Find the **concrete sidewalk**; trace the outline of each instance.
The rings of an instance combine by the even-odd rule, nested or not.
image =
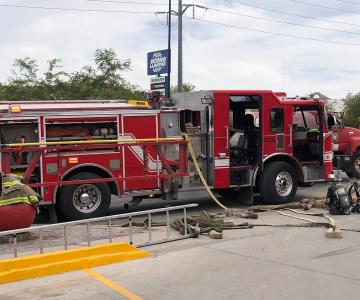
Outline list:
[[[95,271],[109,279],[116,285],[124,288],[144,299],[293,299],[359,299],[360,289],[359,253],[360,249],[360,233],[343,232],[343,239],[326,239],[324,228],[296,228],[256,227],[252,229],[226,231],[223,240],[212,240],[204,236],[197,239],[191,239],[143,248],[152,254],[151,258],[94,268]],[[33,299],[134,299],[125,296],[82,271],[78,271],[59,275],[8,284],[0,286],[0,299],[18,300]],[[254,223],[290,223],[299,222],[272,213],[263,213]],[[336,216],[338,224],[342,227],[360,228],[360,215]]]

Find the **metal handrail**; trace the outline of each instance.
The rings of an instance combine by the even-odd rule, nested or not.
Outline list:
[[[18,251],[17,234],[33,232],[39,232],[39,242],[40,254],[44,254],[43,239],[43,234],[44,230],[59,228],[63,228],[64,236],[64,250],[68,250],[68,227],[75,225],[86,224],[86,237],[87,245],[90,247],[91,243],[90,224],[101,221],[108,221],[109,235],[108,239],[111,244],[113,240],[112,229],[112,221],[116,219],[121,219],[128,218],[129,222],[129,243],[133,245],[133,230],[132,217],[138,216],[147,215],[149,223],[148,225],[149,235],[148,242],[137,245],[139,246],[143,246],[166,242],[169,241],[181,239],[189,237],[186,226],[185,227],[185,233],[183,237],[181,237],[170,239],[170,220],[169,215],[170,211],[179,210],[183,210],[185,225],[186,223],[187,209],[197,207],[198,203],[189,204],[155,209],[108,216],[61,223],[31,227],[22,229],[11,230],[0,232],[0,236],[13,236],[14,253],[14,257],[18,257]],[[152,238],[151,214],[164,212],[165,211],[166,215],[166,238],[161,240],[154,241]]]

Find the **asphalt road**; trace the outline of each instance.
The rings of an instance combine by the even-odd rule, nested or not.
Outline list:
[[[131,200],[128,198],[121,198],[113,197],[112,203],[108,212],[108,215],[119,214],[127,212],[145,210],[159,208],[166,206],[170,206],[181,205],[191,203],[198,203],[199,207],[193,211],[195,212],[205,210],[213,212],[221,210],[208,195],[206,191],[202,190],[203,191],[180,193],[178,200],[167,201],[159,199],[146,199],[137,206],[127,210],[123,208],[124,204]],[[310,187],[299,187],[296,195],[294,201],[297,201],[306,198],[325,198],[328,186],[328,183],[317,183]],[[221,202],[229,208],[236,208],[244,206],[243,204],[236,201],[221,199]],[[254,196],[255,204],[260,204],[262,203],[258,194]],[[347,176],[343,176],[343,183],[346,184],[349,180]]]
[[[40,300],[44,299],[67,300],[84,299],[88,300],[109,299],[154,299],[158,300],[179,299],[215,300],[222,299],[259,299],[273,300],[284,299],[335,300],[343,298],[350,300],[359,300],[360,288],[360,275],[358,262],[360,246],[360,233],[352,231],[343,230],[343,239],[330,239],[325,236],[326,228],[292,227],[278,227],[260,226],[271,224],[297,224],[301,221],[279,215],[273,212],[259,213],[259,219],[250,221],[257,225],[253,229],[239,230],[229,230],[224,232],[224,240],[214,240],[202,235],[197,239],[189,239],[141,248],[151,254],[150,258],[131,261],[93,268],[96,277],[82,270],[47,277],[0,285],[0,300]],[[170,203],[174,205],[195,202],[199,203],[199,207],[188,212],[194,214],[200,210],[217,211],[221,210],[202,192],[182,195],[182,199]],[[308,188],[300,188],[295,200],[314,197],[319,198],[326,196],[327,184],[318,184]],[[356,214],[346,216],[335,216],[337,225],[344,229],[360,229],[360,216]],[[156,198],[143,203],[132,210],[144,210],[152,208],[162,207],[168,203]],[[116,214],[126,212],[123,208],[124,200],[114,199],[109,213]],[[242,204],[225,201],[226,206],[239,208]],[[230,221],[243,223],[244,219],[229,218]],[[310,212],[323,211],[314,209]]]
[[[360,275],[358,262],[360,246],[360,233],[343,230],[343,239],[330,239],[325,237],[326,228],[304,228],[256,226],[251,229],[225,231],[223,240],[213,240],[206,236],[142,248],[152,255],[148,258],[93,268],[98,276],[92,276],[87,272],[82,270],[46,277],[0,285],[0,299],[13,300],[35,300],[52,299],[57,300],[140,299],[173,300],[179,299],[214,300],[222,299],[265,300],[291,299],[296,300],[335,300],[340,299],[355,300],[359,299],[360,289]],[[267,224],[295,224],[303,222],[271,212],[259,213],[259,219],[251,221],[256,225]],[[340,228],[360,229],[360,216],[355,214],[348,216],[334,216]],[[298,197],[321,195],[327,190],[325,184],[299,190]],[[201,207],[215,208],[207,198],[201,202]],[[114,213],[123,211],[116,202],[112,208]],[[137,209],[148,208],[147,204]],[[235,218],[230,220],[240,222]]]

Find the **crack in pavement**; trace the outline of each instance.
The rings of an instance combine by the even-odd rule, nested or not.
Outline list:
[[[327,252],[324,253],[316,256],[315,255],[314,259],[319,259],[332,256],[340,255],[349,253],[354,252],[360,250],[360,246],[352,246],[354,247],[349,247],[340,249]]]
[[[253,256],[247,255],[242,254],[226,250],[212,248],[210,247],[202,247],[210,250],[235,255],[254,260],[261,261],[284,266],[302,270],[321,274],[329,276],[337,277],[345,279],[348,279],[356,281],[360,281],[360,278],[332,273],[318,270],[306,267],[304,267],[297,265],[289,264],[281,262],[268,259],[261,258]]]

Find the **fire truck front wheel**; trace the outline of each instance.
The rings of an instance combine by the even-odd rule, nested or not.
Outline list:
[[[295,171],[292,166],[285,162],[277,161],[278,162],[273,162],[266,166],[260,180],[260,193],[263,199],[268,203],[277,204],[281,204],[286,203],[292,201],[295,195],[297,188],[297,177]]]
[[[57,206],[62,214],[70,220],[75,220],[98,217],[101,216],[106,212],[110,205],[111,199],[111,192],[107,183],[83,183],[85,184],[73,185],[66,185],[61,188],[57,202]],[[87,172],[83,172],[72,176],[67,180],[77,180],[96,179],[101,178],[99,175]]]
[[[348,175],[348,177],[352,178],[356,177],[354,178],[360,179],[360,151],[357,151],[351,158],[350,166],[350,170],[345,173]]]

